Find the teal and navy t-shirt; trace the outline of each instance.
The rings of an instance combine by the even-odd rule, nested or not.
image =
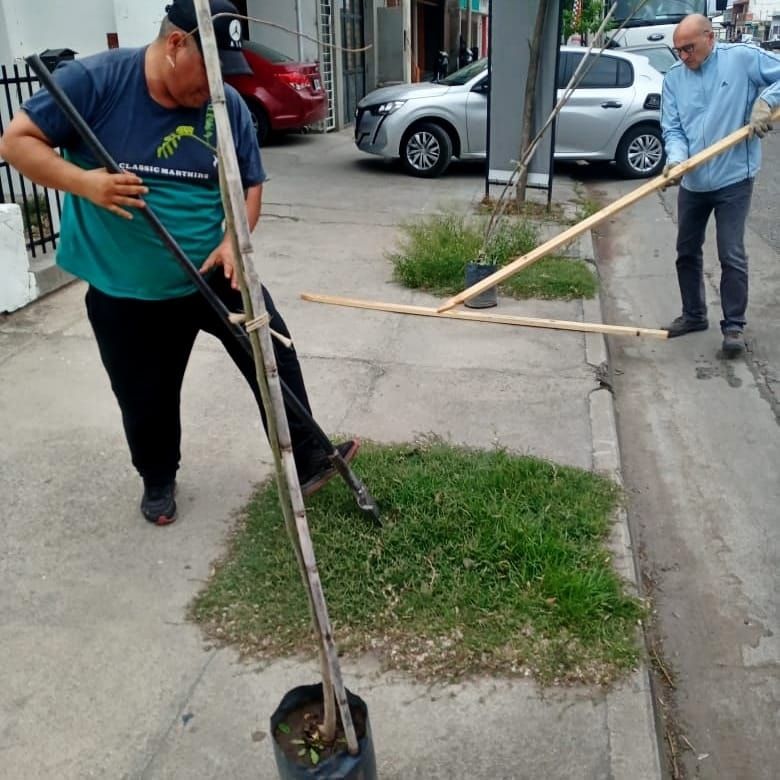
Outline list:
[[[119,166],[140,176],[150,191],[142,197],[198,268],[222,239],[224,217],[218,180],[216,127],[210,102],[198,109],[167,109],[153,101],[147,89],[144,71],[145,48],[112,50],[63,64],[55,71],[54,77]],[[167,248],[139,212],[129,221],[78,196],[65,196],[57,258],[58,265],[111,296],[158,300],[187,295],[196,289]],[[31,119],[70,160],[84,169],[99,167],[87,147],[46,90],[39,91],[22,106]],[[225,84],[226,101],[244,190],[266,179],[249,111],[237,91]]]

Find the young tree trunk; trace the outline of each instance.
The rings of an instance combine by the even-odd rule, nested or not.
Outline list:
[[[208,0],[195,0],[195,6],[217,130],[219,171],[227,224],[232,238],[237,264],[237,270],[260,391],[268,422],[268,437],[273,451],[280,503],[308,594],[314,627],[317,633],[323,682],[325,721],[320,729],[325,742],[335,739],[336,723],[335,703],[338,704],[349,752],[357,755],[359,748],[343,682],[324,595],[311,540],[292,450],[292,446],[267,313],[262,292],[262,284],[256,267],[247,218],[243,191],[227,109],[224,88]]]
[[[542,46],[542,38],[549,0],[540,0],[535,22],[533,36],[529,43],[529,65],[526,81],[522,128],[519,157],[520,165],[518,180],[516,187],[516,201],[519,207],[525,200],[528,177],[528,166],[531,162],[526,158],[530,141],[533,134],[534,118],[534,111]]]

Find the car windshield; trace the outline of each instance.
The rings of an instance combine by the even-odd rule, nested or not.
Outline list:
[[[482,58],[462,68],[437,82],[440,84],[451,86],[458,86],[463,85],[484,71],[487,67],[487,58]]]
[[[653,68],[664,74],[675,64],[677,58],[671,49],[666,46],[657,46],[655,47],[628,47],[625,51],[643,56],[647,58]]]
[[[291,62],[295,61],[290,57],[269,47],[254,41],[243,40],[243,48],[273,63]]]
[[[693,13],[707,14],[707,0],[648,0],[641,4],[634,0],[618,0],[613,20],[616,24],[620,24],[627,20],[625,27],[631,27],[677,23],[687,15]]]

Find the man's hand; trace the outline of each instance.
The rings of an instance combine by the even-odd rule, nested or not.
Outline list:
[[[661,186],[661,190],[663,191],[670,187],[677,186],[680,182],[680,176],[672,177],[670,176],[671,170],[682,163],[679,161],[667,161],[662,171],[662,175],[667,181]]]
[[[773,127],[770,121],[771,117],[771,109],[769,105],[765,100],[758,98],[754,103],[752,108],[749,125],[749,138],[752,139],[755,135],[762,139]]]
[[[133,215],[123,207],[143,208],[145,204],[143,200],[137,196],[148,193],[148,189],[137,175],[128,172],[120,173],[110,173],[104,168],[85,171],[78,187],[76,193],[117,215],[127,219],[132,219]]]
[[[233,289],[238,291],[239,287],[235,261],[230,235],[226,234],[222,241],[209,255],[199,270],[201,274],[205,273],[215,267],[222,265],[225,278],[229,280]]]

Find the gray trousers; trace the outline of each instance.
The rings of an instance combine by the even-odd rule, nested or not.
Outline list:
[[[720,325],[722,330],[744,330],[748,297],[748,267],[744,241],[745,225],[751,202],[753,179],[748,179],[717,190],[705,192],[696,192],[680,187],[678,197],[677,273],[682,301],[682,313],[686,320],[699,321],[706,319],[707,313],[703,269],[703,247],[708,220],[714,210],[715,216],[718,255],[721,267],[720,293],[723,315]]]

